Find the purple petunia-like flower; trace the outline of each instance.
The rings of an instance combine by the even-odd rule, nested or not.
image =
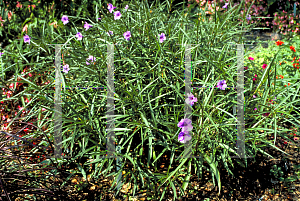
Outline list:
[[[5,53],[0,52],[0,58],[2,55],[3,54]]]
[[[96,61],[96,58],[91,55],[90,54],[88,59],[87,57],[87,60]],[[89,65],[91,64],[86,61],[86,64]]]
[[[114,20],[116,20],[120,19],[122,15],[121,15],[120,11],[116,11],[115,13],[114,11]]]
[[[189,119],[183,119],[178,123],[178,127],[182,128],[182,132],[187,133],[193,129],[193,127],[191,123],[192,121]]]
[[[251,15],[247,15],[249,16],[245,18],[249,21],[251,19]]]
[[[108,5],[108,9],[111,14],[112,12],[116,7],[114,7],[110,2]]]
[[[26,34],[23,38],[25,43],[28,42],[30,45],[30,39],[32,38],[27,35]]]
[[[77,39],[78,40],[82,40],[82,35],[79,31],[76,35]]]
[[[131,36],[131,35],[130,31],[128,31],[123,34],[123,35],[125,39],[129,41],[129,40]]]
[[[63,66],[63,72],[65,73],[69,73],[67,72],[71,69],[69,69],[69,65],[67,64]]]
[[[182,142],[180,143],[185,143],[190,140],[191,140],[192,137],[189,135],[189,131],[191,131],[193,129],[192,122],[190,119],[186,118],[187,119],[183,119],[176,125],[181,128],[183,128],[182,129],[178,136],[178,141]],[[186,103],[191,105],[192,107],[195,101],[196,102],[197,102],[197,98],[191,93],[188,93],[188,98],[185,99]]]
[[[159,36],[160,43],[162,43],[165,39],[166,41],[166,37],[164,33],[160,33],[162,34]]]
[[[189,97],[185,100],[188,105],[189,103],[192,107],[196,101],[197,103],[197,98],[195,97],[194,96],[192,93],[187,94],[188,96]]]
[[[106,33],[109,35],[113,35],[113,31],[110,31]]]
[[[61,21],[62,21],[64,25],[68,23],[69,21],[68,16],[67,15],[63,15]]]
[[[219,80],[218,85],[217,83],[217,88],[222,89],[220,90],[225,90],[227,86],[226,81],[227,80]]]
[[[183,133],[185,132],[180,132],[178,136],[178,141],[182,142],[180,143],[185,143],[189,141],[189,139],[190,141],[192,137],[188,134]]]
[[[126,5],[125,7],[126,11],[128,9],[128,5]]]
[[[86,21],[84,27],[86,30],[86,31],[93,26],[91,25],[89,25]]]
[[[193,127],[191,124],[191,120],[189,119],[183,119],[178,123],[178,127],[182,128],[182,131],[180,132],[178,136],[178,139],[181,143],[185,143],[191,139],[191,135],[190,137],[189,132],[190,131],[194,128]]]
[[[192,131],[193,127],[190,123],[188,126],[183,127],[181,131],[185,133],[185,134],[189,134],[189,131]]]
[[[227,8],[227,7],[229,3],[225,3],[225,5],[221,8]]]
[[[189,126],[187,125],[191,124],[191,120],[189,119],[183,119],[178,123],[178,127],[183,128],[185,126]]]

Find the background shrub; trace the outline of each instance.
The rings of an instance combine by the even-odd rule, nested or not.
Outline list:
[[[300,28],[299,27],[300,23],[299,2],[295,0],[288,1],[274,0],[255,0],[251,8],[249,7],[253,1],[249,0],[245,0],[245,10],[241,10],[241,15],[245,15],[243,13],[248,11],[248,8],[252,19],[247,24],[259,23],[257,27],[268,28],[264,31],[280,33],[286,36],[290,37],[296,34],[299,35]],[[214,12],[214,4],[217,3],[217,10],[222,11],[226,9],[221,8],[227,3],[231,4],[232,6],[240,4],[241,2],[237,0],[217,0],[215,1],[207,1],[208,5],[208,9],[207,14],[212,15]],[[206,2],[206,0],[202,1],[196,0],[189,0],[189,3],[195,3],[203,9]],[[296,3],[296,15],[294,15],[294,3]],[[267,16],[269,18],[263,18]]]

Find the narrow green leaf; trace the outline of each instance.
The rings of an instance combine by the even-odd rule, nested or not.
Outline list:
[[[134,166],[134,170],[136,168],[136,166],[135,168],[136,164],[132,158],[126,153],[127,154],[122,155],[126,158],[129,159]]]
[[[86,180],[87,180],[86,173],[83,168],[78,162],[77,164],[77,168],[78,166],[79,172],[80,170],[82,174],[85,179]]]
[[[191,161],[190,159],[188,166],[188,172],[184,179],[183,186],[182,184],[182,189],[185,191],[188,186],[190,180],[191,174]]]
[[[204,158],[205,158],[207,162],[210,166],[217,180],[218,184],[219,191],[218,194],[220,194],[221,188],[220,174],[216,166],[212,161],[210,157],[209,157],[205,154],[204,153]]]
[[[169,180],[169,184],[170,184],[173,190],[174,198],[175,200],[177,197],[177,195],[175,186],[172,181],[173,180]]]
[[[182,160],[180,165],[173,171],[171,173],[167,179],[160,185],[159,185],[158,189],[163,185],[167,182],[165,181],[168,181],[172,176],[178,172],[178,171],[184,164],[188,159],[189,158],[186,158]]]

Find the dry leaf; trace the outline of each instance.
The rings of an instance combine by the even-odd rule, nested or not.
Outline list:
[[[94,190],[100,186],[94,185],[90,187],[90,190]]]
[[[72,183],[78,184],[78,180],[75,178],[71,180],[71,184]]]
[[[131,183],[126,183],[128,184],[123,185],[121,190],[119,190],[123,193],[128,193],[129,189],[131,189]]]

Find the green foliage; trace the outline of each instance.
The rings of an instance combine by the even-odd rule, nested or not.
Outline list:
[[[295,34],[299,35],[300,27],[299,5],[298,1],[294,0],[290,1],[272,0],[260,0],[246,1],[244,5],[240,0],[231,0],[227,2],[219,0],[215,1],[207,1],[211,6],[207,10],[207,15],[214,15],[215,11],[213,10],[217,8],[218,12],[226,12],[227,8],[222,8],[225,3],[229,3],[228,8],[232,5],[237,5],[242,4],[245,9],[240,12],[240,16],[244,16],[246,12],[251,15],[251,21],[248,22],[249,25],[253,22],[259,27],[263,29],[267,29],[268,32],[272,31],[278,33],[291,38]],[[198,1],[193,0],[188,2],[190,3],[197,4],[195,5],[203,10],[203,4],[206,3],[206,0]],[[294,10],[294,3],[296,3],[296,10]],[[217,4],[215,8],[215,3]]]
[[[270,174],[275,181],[283,182],[285,186],[289,187],[292,186],[293,182],[298,180],[299,179],[299,175],[295,175],[289,176],[284,172],[288,170],[285,168],[287,167],[285,162],[285,166],[283,168],[278,165],[273,165],[270,171],[269,176]],[[299,166],[297,165],[296,164],[293,170],[297,171],[299,170]]]
[[[273,111],[280,107],[285,107],[290,110],[288,113],[289,117],[289,122],[293,122],[293,124],[297,124],[295,121],[296,117],[291,116],[291,111],[295,111],[293,108],[300,104],[297,100],[298,94],[298,89],[293,87],[293,85],[298,83],[298,78],[300,74],[299,69],[295,64],[299,63],[300,58],[297,54],[298,49],[295,53],[290,48],[291,46],[298,47],[299,42],[299,36],[296,36],[292,39],[283,39],[282,42],[285,42],[281,45],[276,45],[276,41],[272,41],[268,43],[268,48],[263,48],[260,44],[258,47],[251,55],[254,59],[253,61],[248,60],[245,65],[249,67],[249,77],[251,81],[256,74],[258,79],[262,79],[263,75],[265,75],[265,83],[268,87],[263,90],[269,90],[270,96],[266,97],[267,102],[272,100],[276,101],[276,105],[272,105],[275,107]],[[258,90],[256,90],[253,94],[259,95],[261,98],[256,99],[251,103],[255,107],[267,104],[265,102],[259,102],[264,100],[262,93],[261,95],[262,90]],[[265,69],[262,68],[263,64],[267,64],[269,68]],[[274,99],[276,96],[276,100]],[[284,102],[287,101],[288,103]]]
[[[276,179],[279,179],[279,181],[283,181],[284,180],[283,175],[284,177],[284,173],[281,169],[281,167],[277,167],[277,165],[273,165],[272,169],[270,171],[270,175],[274,176]]]
[[[43,22],[39,20],[42,19],[48,24],[55,22],[59,22],[62,15],[76,15],[77,17],[80,15],[84,16],[87,18],[92,18],[91,13],[97,13],[93,16],[94,20],[98,19],[99,15],[99,11],[102,6],[107,7],[107,5],[100,2],[94,1],[91,3],[87,3],[87,0],[83,1],[76,0],[64,1],[56,0],[51,2],[45,1],[37,1],[39,0],[27,1],[21,0],[19,1],[13,1],[8,4],[4,3],[4,1],[1,1],[0,6],[0,15],[5,22],[0,22],[4,25],[0,27],[0,38],[4,40],[5,45],[9,43],[8,39],[14,40],[21,37],[23,28],[27,25],[28,27],[28,33],[31,34],[32,30],[37,28],[43,24]],[[76,21],[75,24],[76,26],[80,26],[81,22]],[[8,13],[12,11],[12,16],[10,20],[8,14]],[[49,27],[53,32],[53,26]],[[63,26],[59,25],[58,27],[60,28]]]
[[[73,15],[68,15],[70,23],[63,25],[61,21],[62,11],[58,11],[61,15],[49,17],[42,15],[38,18],[29,18],[35,29],[27,28],[31,43],[24,43],[23,38],[24,34],[18,29],[19,39],[11,40],[5,49],[0,50],[5,53],[1,56],[4,75],[12,70],[16,73],[14,78],[5,77],[4,82],[16,82],[18,77],[27,85],[24,90],[10,98],[4,98],[3,101],[20,100],[24,95],[31,94],[32,102],[25,104],[23,100],[24,108],[30,108],[30,113],[23,119],[26,121],[39,115],[42,119],[38,124],[39,128],[46,125],[48,127],[46,136],[41,143],[53,142],[54,124],[54,82],[55,76],[53,68],[54,47],[46,44],[63,44],[64,62],[70,66],[70,71],[62,76],[62,126],[63,150],[69,150],[70,159],[47,160],[57,166],[77,160],[81,160],[81,164],[77,164],[77,172],[86,178],[91,166],[93,167],[92,177],[96,179],[101,175],[115,177],[114,184],[119,174],[124,171],[131,173],[130,182],[134,182],[133,197],[137,188],[137,179],[148,178],[150,183],[147,187],[153,187],[156,192],[152,200],[163,199],[167,187],[175,192],[175,184],[181,187],[178,197],[187,189],[191,172],[195,172],[201,178],[203,168],[209,169],[213,177],[213,183],[218,185],[219,194],[221,187],[219,164],[223,164],[231,174],[228,162],[232,166],[231,156],[236,154],[236,119],[231,113],[231,105],[236,103],[234,90],[224,92],[217,89],[200,89],[194,93],[199,101],[192,110],[194,131],[192,142],[193,155],[201,156],[201,158],[176,158],[175,156],[183,155],[184,146],[178,142],[179,129],[177,124],[184,116],[184,61],[185,49],[183,45],[196,41],[197,46],[192,47],[193,73],[193,83],[197,86],[216,86],[219,79],[227,79],[227,86],[236,86],[235,76],[237,63],[235,49],[229,43],[243,43],[245,39],[242,36],[244,29],[249,29],[251,25],[246,25],[246,19],[236,15],[242,8],[242,4],[232,7],[220,17],[218,12],[211,20],[205,17],[201,20],[193,19],[196,15],[184,16],[187,10],[177,11],[169,15],[161,10],[169,10],[169,2],[150,6],[143,2],[114,5],[122,14],[121,20],[114,20],[112,13],[107,12],[107,4],[100,1],[93,1],[95,9],[89,16],[85,6]],[[77,89],[66,89],[65,86],[107,86],[107,44],[121,44],[114,46],[115,86],[115,133],[117,143],[121,150],[118,156],[122,156],[122,165],[118,171],[112,171],[115,158],[99,158],[106,155],[106,109],[107,93],[103,90]],[[275,146],[261,135],[258,130],[274,131],[256,125],[245,132],[246,155],[254,156],[258,150],[265,155],[271,156],[262,150],[262,146]],[[170,154],[170,165],[167,173],[158,173],[150,169],[156,169],[164,154]],[[266,118],[260,115],[266,112],[263,106],[255,122],[270,126],[276,119],[276,115]],[[266,73],[262,76],[260,83],[264,87],[263,96],[258,99],[264,106],[270,90],[264,77]],[[45,81],[43,76],[37,75],[46,71],[50,73],[45,80],[50,80],[50,84],[38,86],[38,79]],[[31,66],[30,72],[36,75],[25,79],[21,73],[25,66]],[[91,55],[97,58],[95,64],[86,65],[86,58]],[[288,92],[286,97],[279,105],[284,103],[292,106],[296,101],[286,103],[288,97],[297,97]],[[167,40],[161,43],[157,40],[160,33],[165,33]],[[127,30],[132,33],[129,41],[125,40],[123,35]],[[271,113],[286,112],[285,108],[276,107]],[[60,28],[51,28],[49,23],[56,20]],[[94,26],[86,31],[83,27],[85,21]],[[35,138],[40,137],[40,131],[25,136]],[[78,41],[74,35],[80,31],[84,38]],[[187,31],[184,26],[192,22],[195,26]],[[137,160],[143,152],[142,147],[147,151],[142,160]],[[253,83],[246,87],[246,91],[253,91]],[[40,107],[48,109],[46,113],[40,114]],[[270,55],[270,64],[273,69],[274,59]],[[299,88],[299,81],[289,88]],[[173,178],[185,180],[182,185]],[[244,159],[238,159],[239,163],[244,166]],[[170,171],[175,162],[180,164]],[[110,190],[116,190],[116,185],[112,185]],[[113,35],[109,36],[107,32],[113,30]],[[251,53],[246,52],[244,56],[248,58]],[[281,132],[275,127],[275,134]],[[131,164],[131,168],[125,167],[125,164]],[[245,113],[246,119],[252,114]],[[161,186],[164,190],[161,194],[159,190]],[[129,10],[123,9],[128,4]],[[20,111],[13,121],[22,113]],[[78,189],[85,188],[79,184]],[[53,121],[45,121],[47,117]],[[205,12],[201,10],[203,17]],[[99,22],[98,17],[103,18]]]

